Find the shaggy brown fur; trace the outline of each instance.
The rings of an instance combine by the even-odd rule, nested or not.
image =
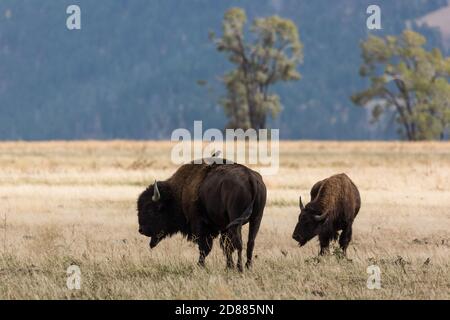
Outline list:
[[[339,230],[343,230],[339,238],[339,243],[345,254],[352,235],[352,225],[355,218],[359,211],[361,205],[361,201],[359,191],[355,185],[346,174],[337,174],[316,183],[311,190],[311,200],[304,208],[300,200],[300,206],[301,212],[299,216],[299,220],[293,234],[293,238],[302,246],[315,236],[319,234],[320,248],[321,255],[328,251],[329,241],[337,239]]]
[[[242,247],[241,226],[249,222],[249,233],[247,247],[247,267],[251,266],[254,243],[261,221],[266,200],[266,188],[261,176],[256,172],[240,164],[209,164],[204,161],[200,164],[191,163],[182,166],[166,181],[156,182],[160,195],[160,199],[156,201],[152,200],[155,190],[155,184],[148,187],[140,196],[138,200],[139,232],[150,237],[150,248],[154,247],[164,238],[179,232],[186,236],[188,240],[198,243],[200,253],[199,264],[204,265],[205,259],[211,250],[214,238],[221,233],[221,244],[227,259],[227,264],[230,268],[234,266],[232,255],[234,250],[238,250],[238,257],[237,268],[242,271]]]

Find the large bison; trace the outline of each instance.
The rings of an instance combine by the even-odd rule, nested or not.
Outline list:
[[[339,244],[345,254],[352,235],[352,225],[355,218],[359,211],[361,205],[361,201],[359,191],[355,185],[346,174],[337,174],[316,183],[312,188],[310,193],[311,197],[311,201],[304,207],[300,196],[299,205],[301,210],[298,221],[293,234],[293,238],[302,246],[318,234],[320,243],[320,255],[325,254],[328,250],[330,240],[336,240],[338,237],[338,231],[342,230],[339,240]]]
[[[236,249],[238,253],[237,268],[242,272],[242,244],[241,227],[249,221],[249,226],[246,267],[251,267],[255,239],[259,229],[266,200],[266,188],[260,174],[240,164],[230,163],[220,160],[212,163],[204,158],[200,164],[191,163],[183,165],[166,181],[159,181],[150,186],[139,196],[137,204],[138,212],[139,232],[144,235],[150,237],[150,247],[154,248],[163,238],[179,233],[198,244],[200,253],[198,263],[204,267],[206,257],[212,249],[213,239],[220,234],[220,244],[226,256],[227,267],[234,268],[232,253]]]

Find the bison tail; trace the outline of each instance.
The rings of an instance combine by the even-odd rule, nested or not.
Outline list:
[[[257,194],[257,182],[250,180],[250,184],[252,185],[253,191],[253,196],[252,200],[250,204],[245,210],[242,215],[242,216],[234,220],[227,225],[225,229],[228,229],[233,226],[237,225],[241,225],[247,222],[250,218],[253,212],[253,209],[255,201]]]
[[[225,229],[228,229],[233,226],[237,225],[241,225],[247,222],[252,214],[253,211],[254,199],[249,206],[244,212],[242,216],[234,220],[227,225]]]

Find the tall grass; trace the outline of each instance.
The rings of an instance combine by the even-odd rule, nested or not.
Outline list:
[[[178,168],[170,162],[170,142],[106,142],[80,142],[0,143],[0,298],[5,299],[257,299],[423,299],[450,298],[450,143],[350,142],[281,142],[280,169],[277,175],[264,177],[268,190],[268,202],[260,231],[256,240],[254,268],[242,274],[225,270],[225,261],[217,241],[204,270],[196,266],[198,249],[178,236],[167,239],[150,252],[147,239],[137,233],[136,198],[144,187],[155,179],[166,179]],[[309,200],[309,189],[318,180],[338,172],[346,172],[356,183],[362,193],[362,207],[354,225],[354,236],[345,260],[337,251],[326,257],[317,257],[318,243],[315,239],[300,249],[291,238],[298,214],[298,195]],[[368,266],[374,264],[381,268],[381,290],[369,290],[366,285]],[[81,271],[81,290],[69,290],[66,285],[68,266],[77,264]]]

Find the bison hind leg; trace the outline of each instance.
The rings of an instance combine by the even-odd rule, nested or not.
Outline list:
[[[246,266],[249,270],[250,269],[252,265],[253,252],[255,243],[255,239],[259,229],[262,218],[262,210],[259,215],[252,217],[252,218],[249,223],[249,229],[247,247],[247,259]]]
[[[242,258],[242,250],[243,246],[242,244],[241,229],[241,225],[233,227],[228,230],[222,234],[221,239],[221,246],[226,256],[227,262],[227,268],[234,268],[234,264],[232,255],[233,255],[234,250],[238,250],[238,256],[237,267],[239,271],[243,271]]]
[[[234,250],[231,242],[231,238],[227,231],[221,234],[220,241],[220,245],[226,257],[226,264],[227,268],[231,269],[234,268],[234,264],[232,254]]]

